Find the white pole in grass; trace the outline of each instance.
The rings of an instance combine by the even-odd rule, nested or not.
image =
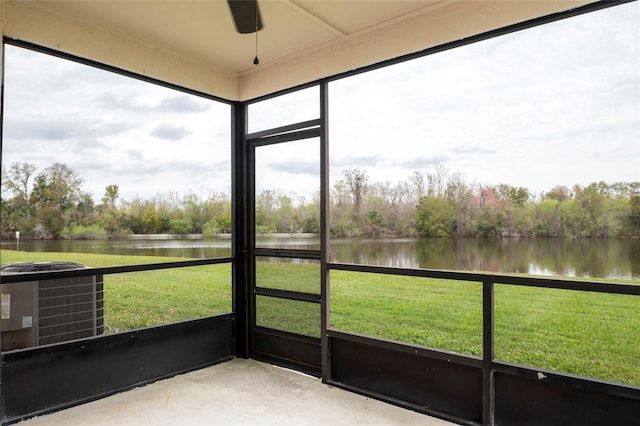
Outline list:
[[[16,231],[16,237],[17,247],[16,251],[19,251],[19,245],[20,235],[20,231]]]

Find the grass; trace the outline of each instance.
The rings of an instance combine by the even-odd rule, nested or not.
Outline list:
[[[288,290],[316,294],[320,294],[320,265],[318,261],[307,263],[273,262],[258,261],[256,265],[256,286],[273,289]]]
[[[150,271],[105,276],[105,326],[108,332],[116,332],[157,325],[231,312],[231,264],[183,268],[172,270]]]
[[[495,359],[630,384],[640,385],[640,301],[637,296],[613,295],[576,291],[497,285],[495,289]],[[390,276],[340,271],[333,271],[331,275],[331,323],[333,327],[374,336],[478,356],[482,356],[482,284],[436,279]]]
[[[637,296],[615,295],[563,290],[532,288],[498,284],[495,288],[495,359],[640,386],[640,304]],[[478,356],[482,356],[482,288],[480,283],[338,271],[331,271],[331,324],[333,328],[414,344]],[[231,265],[224,264],[179,269],[130,273],[105,276],[105,320],[108,332],[114,332],[184,320],[231,311]],[[257,325],[318,337],[320,333],[320,310],[317,304],[256,296]],[[318,263],[259,262],[256,273],[259,286],[315,293],[319,292],[320,269]],[[44,260],[74,260],[93,267],[178,260],[166,258],[54,253],[21,253],[1,251],[1,262]]]
[[[319,338],[321,334],[320,304],[305,302],[275,298],[263,296],[256,296],[256,325]]]
[[[334,270],[331,274],[331,327],[388,339],[480,356],[482,352],[482,286],[478,283],[463,282],[407,277],[394,277],[386,275],[359,273]]]
[[[220,264],[203,266],[108,275],[104,276],[105,327],[106,333],[111,333],[231,312],[231,264]],[[91,267],[101,267],[151,263],[179,260],[186,260],[181,258],[165,258],[141,256],[127,256],[75,253],[18,252],[6,250],[0,250],[0,259],[3,264],[21,261],[73,260]]]
[[[638,296],[617,295],[553,289],[528,288],[500,285],[495,290],[495,330],[496,334],[495,353],[497,359],[606,379],[640,385],[640,313]]]

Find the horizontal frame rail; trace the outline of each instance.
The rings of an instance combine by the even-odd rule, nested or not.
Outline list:
[[[293,132],[298,130],[307,129],[315,127],[319,127],[321,124],[321,119],[314,119],[312,120],[304,121],[289,125],[274,128],[252,133],[246,135],[244,140],[251,141],[263,138],[267,136],[271,136],[284,134]]]
[[[257,295],[292,300],[315,303],[321,303],[321,295],[317,294],[293,291],[268,288],[260,287],[256,287],[253,292]]]
[[[254,248],[254,256],[268,257],[289,258],[311,259],[320,260],[321,256],[321,252],[317,250],[300,250],[282,249],[260,248]]]
[[[89,276],[149,271],[177,268],[200,266],[229,263],[233,262],[233,257],[226,257],[222,258],[214,258],[191,260],[131,265],[107,267],[54,271],[22,273],[13,275],[2,275],[2,284],[27,282],[30,281]]]
[[[250,144],[256,147],[277,144],[285,142],[295,141],[319,137],[322,131],[318,128],[312,128],[288,133],[278,134],[270,136],[267,136],[256,139],[247,140]]]
[[[346,271],[416,277],[448,279],[458,281],[490,282],[496,284],[516,285],[534,287],[596,292],[640,296],[640,285],[572,280],[548,278],[526,277],[498,274],[422,269],[416,269],[337,263],[328,263],[329,269]]]

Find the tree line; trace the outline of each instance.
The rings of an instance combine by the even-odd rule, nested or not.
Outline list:
[[[396,183],[371,181],[365,170],[347,169],[330,189],[330,234],[337,237],[378,236],[435,237],[623,237],[640,236],[640,182],[595,182],[586,186],[575,185],[571,187],[559,185],[541,194],[533,194],[526,188],[502,184],[480,184],[468,181],[461,173],[451,173],[439,165],[432,172],[416,171],[405,180]],[[35,165],[27,163],[14,163],[2,170],[1,229],[4,238],[19,230],[26,238],[117,238],[128,234],[193,233],[209,236],[231,232],[231,202],[228,194],[212,193],[203,198],[191,193],[182,195],[172,192],[145,199],[138,197],[131,200],[120,200],[119,185],[108,185],[100,203],[95,203],[92,196],[82,190],[82,179],[67,164],[55,163],[37,174]],[[276,190],[266,190],[256,195],[256,233],[318,233],[320,228],[320,203],[318,194],[310,199]]]
[[[640,235],[640,182],[593,183],[586,186],[575,185],[570,187],[559,185],[537,196],[526,188],[503,184],[481,184],[470,182],[460,173],[451,173],[442,166],[436,166],[433,172],[414,172],[407,180],[392,184],[388,182],[370,182],[365,171],[348,169],[332,189],[331,233],[338,236],[372,236],[383,235],[396,236],[449,237],[623,237]]]
[[[177,234],[200,233],[208,235],[231,232],[231,202],[226,194],[210,193],[204,200],[192,193],[181,196],[177,193],[160,194],[148,199],[137,197],[131,200],[120,200],[120,187],[114,184],[107,186],[100,203],[95,203],[91,194],[82,190],[83,179],[72,169],[63,163],[54,163],[35,176],[36,166],[29,163],[12,163],[7,170],[2,169],[2,195],[0,210],[0,231],[5,238],[18,231],[27,238],[48,239],[66,238],[71,239],[92,239],[117,238],[130,234],[151,234],[170,233]]]

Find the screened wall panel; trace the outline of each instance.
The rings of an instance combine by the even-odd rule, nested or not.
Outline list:
[[[332,257],[337,262],[389,266],[604,278],[639,279],[638,268],[627,261],[632,252],[638,254],[638,241],[625,238],[639,233],[634,201],[640,184],[640,154],[639,41],[637,3],[633,2],[487,39],[329,82],[331,219]]]
[[[256,286],[264,288],[292,291],[314,294],[320,294],[320,266],[319,261],[307,259],[275,258],[270,258],[258,257],[256,264]]]
[[[256,325],[259,326],[312,337],[320,337],[320,306],[313,303],[262,296],[256,296]]]
[[[231,231],[231,161],[230,106],[226,103],[5,43],[5,59],[2,149],[3,182],[0,249],[30,252],[55,252],[57,260],[74,260],[73,252],[112,255],[111,266],[142,263],[138,256],[171,256],[191,259],[230,256],[232,240],[215,238]],[[22,260],[7,254],[3,262]],[[86,259],[87,267],[103,262]]]

